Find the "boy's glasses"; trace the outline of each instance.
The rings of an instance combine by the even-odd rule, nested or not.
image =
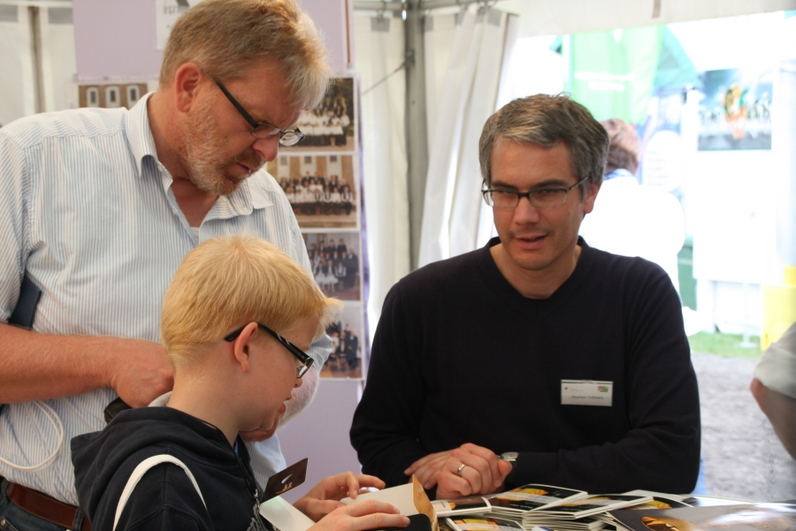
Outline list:
[[[270,334],[281,343],[284,347],[290,351],[292,355],[298,359],[303,365],[296,367],[297,373],[297,378],[302,378],[313,364],[314,359],[276,332],[268,327],[260,323],[257,323],[258,327],[264,330]],[[240,334],[242,332],[246,325],[232,332],[223,338],[225,341],[230,342],[234,341]]]

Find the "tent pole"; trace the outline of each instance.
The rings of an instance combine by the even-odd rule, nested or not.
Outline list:
[[[426,177],[428,166],[428,152],[426,112],[424,28],[424,13],[421,0],[408,0],[406,4],[405,37],[405,49],[407,62],[406,71],[406,106],[405,123],[407,154],[407,173],[409,212],[410,267],[413,271],[418,265]]]

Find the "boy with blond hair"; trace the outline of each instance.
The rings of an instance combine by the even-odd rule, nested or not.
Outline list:
[[[306,270],[271,244],[254,236],[232,236],[208,240],[186,256],[165,294],[161,323],[161,338],[174,367],[174,388],[167,407],[138,408],[121,412],[103,431],[74,437],[71,445],[80,508],[88,515],[94,530],[117,529],[266,529],[258,510],[263,495],[249,464],[249,456],[239,432],[272,427],[313,360],[303,352],[325,331],[341,303],[325,297]],[[325,479],[295,505],[317,522],[314,531],[338,528],[350,531],[392,526],[405,527],[409,522],[390,505],[377,502],[345,506],[338,500],[347,495],[355,497],[361,487],[384,487],[376,477],[347,473]]]

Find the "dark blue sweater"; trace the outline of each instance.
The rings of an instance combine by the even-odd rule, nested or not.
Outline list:
[[[508,488],[532,482],[580,489],[595,493],[615,493],[639,488],[672,493],[690,493],[697,479],[700,450],[700,415],[697,383],[683,326],[680,300],[666,273],[658,266],[642,259],[617,256],[590,248],[580,239],[583,250],[573,274],[549,299],[526,299],[504,279],[488,250],[499,241],[495,238],[486,247],[467,254],[428,265],[404,277],[388,294],[375,336],[366,387],[352,423],[351,438],[365,473],[377,475],[390,486],[406,482],[403,472],[413,461],[430,453],[449,450],[469,441],[497,452],[520,452]],[[613,406],[562,405],[562,380],[612,381]]]

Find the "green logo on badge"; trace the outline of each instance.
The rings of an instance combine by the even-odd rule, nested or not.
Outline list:
[[[598,386],[598,392],[606,393],[609,391],[609,387],[607,386]]]

